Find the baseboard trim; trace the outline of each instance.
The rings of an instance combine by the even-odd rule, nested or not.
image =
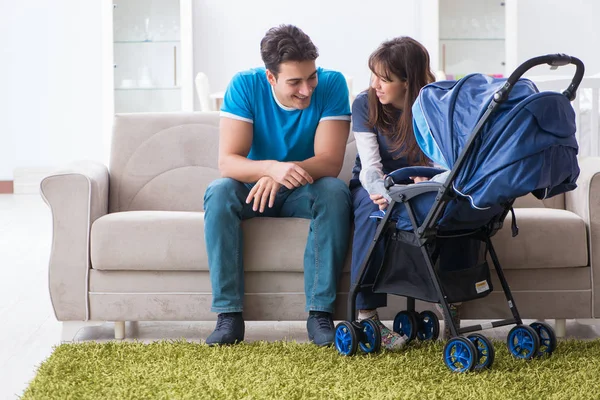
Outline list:
[[[14,185],[13,181],[0,181],[0,194],[10,194],[14,193]]]

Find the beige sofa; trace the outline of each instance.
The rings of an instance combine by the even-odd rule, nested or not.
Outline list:
[[[63,339],[68,340],[84,325],[115,321],[115,337],[123,338],[125,321],[213,320],[217,317],[210,311],[211,293],[203,227],[203,194],[208,184],[217,177],[218,113],[192,113],[119,115],[115,120],[110,167],[90,162],[76,163],[44,179],[41,184],[41,193],[51,209],[53,220],[53,240],[49,266],[49,288],[56,318],[63,323]],[[515,239],[510,236],[510,219],[493,239],[522,317],[556,319],[558,334],[563,335],[566,318],[600,318],[600,158],[582,160],[578,190],[541,202],[530,196],[518,200],[516,214],[521,233]],[[246,320],[304,320],[303,253],[310,221],[301,219],[256,218],[243,223],[246,291],[244,312]],[[496,291],[484,299],[465,303],[463,317],[470,319],[491,319],[509,317],[509,311],[499,285],[495,284]],[[345,319],[349,272],[349,256],[340,285],[335,319]],[[382,319],[392,319],[406,304],[402,297],[389,296],[389,306],[381,311]],[[356,153],[355,143],[350,139],[341,178],[348,182]],[[430,308],[429,304],[417,302],[418,308]]]

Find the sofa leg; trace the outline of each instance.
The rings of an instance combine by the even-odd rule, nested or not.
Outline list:
[[[124,339],[125,335],[125,321],[115,321],[115,327],[114,325],[115,334],[115,338],[116,340],[120,340]]]
[[[93,326],[97,326],[102,325],[105,321],[63,321],[62,323],[61,342],[72,342],[79,331],[84,328]]]
[[[557,338],[564,338],[566,335],[566,319],[555,319],[555,333]]]

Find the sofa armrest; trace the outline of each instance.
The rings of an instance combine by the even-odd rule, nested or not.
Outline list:
[[[40,185],[41,195],[50,208],[52,215],[53,233],[49,267],[49,288],[51,299],[57,320],[62,321],[77,320],[81,321],[89,319],[88,289],[88,277],[90,265],[90,228],[94,221],[107,213],[108,205],[109,175],[107,167],[97,162],[76,162],[44,178]]]
[[[595,318],[600,318],[600,157],[588,157],[580,160],[580,167],[581,171],[577,183],[578,187],[574,190],[565,194],[565,208],[569,211],[573,212],[581,217],[586,223],[588,234],[589,262],[592,268],[593,313]]]

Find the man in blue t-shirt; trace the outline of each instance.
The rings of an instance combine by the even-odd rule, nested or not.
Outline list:
[[[213,297],[211,311],[219,313],[216,328],[206,341],[209,345],[230,344],[243,341],[245,329],[242,313],[244,292],[241,221],[258,216],[307,218],[311,220],[304,258],[304,269],[308,336],[316,345],[331,345],[334,339],[333,312],[337,284],[347,251],[351,210],[349,190],[344,182],[336,178],[342,166],[349,131],[350,111],[346,81],[341,73],[316,67],[317,49],[307,35],[295,26],[283,25],[269,30],[261,42],[261,54],[265,67],[241,72],[234,76],[227,89],[221,111],[219,166],[222,178],[211,183],[205,194],[205,235]]]

